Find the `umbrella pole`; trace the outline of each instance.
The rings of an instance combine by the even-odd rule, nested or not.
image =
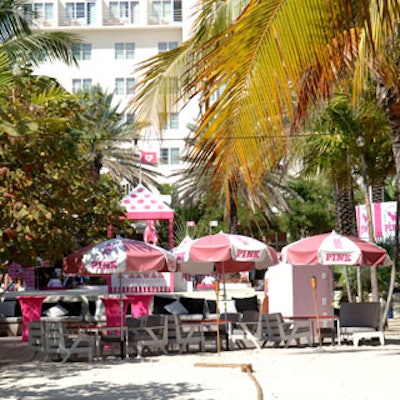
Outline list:
[[[126,348],[125,350],[125,345],[123,335],[123,328],[122,330],[123,324],[123,308],[122,287],[122,275],[123,274],[119,273],[119,292],[120,296],[119,300],[120,306],[120,343],[121,355],[121,359],[124,359]]]
[[[219,281],[217,278],[214,283],[215,292],[216,296],[216,306],[217,326],[217,354],[220,355],[220,326],[219,328],[220,318],[219,299]]]
[[[313,292],[314,306],[315,310],[316,324],[319,341],[319,346],[322,347],[322,340],[321,336],[320,325],[318,309],[316,292],[317,286],[317,281],[315,276],[312,276],[311,279],[311,285]]]

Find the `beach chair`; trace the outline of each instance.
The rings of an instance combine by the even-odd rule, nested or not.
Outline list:
[[[202,323],[202,330],[204,338],[205,345],[210,342],[215,344],[215,350],[218,351],[218,339],[219,341],[219,348],[222,349],[225,341],[225,346],[226,350],[229,350],[231,341],[230,339],[233,329],[236,325],[235,324],[240,320],[241,314],[237,312],[224,312],[219,315],[219,323],[217,323],[216,317],[209,321],[205,320]]]
[[[45,359],[54,359],[54,356],[62,357],[61,362],[65,362],[73,355],[85,355],[90,363],[92,359],[93,349],[93,344],[89,336],[82,334],[75,334],[77,335],[68,334],[65,330],[62,322],[57,322],[43,321],[45,338]]]
[[[246,343],[251,342],[257,349],[261,349],[259,343],[261,336],[261,314],[259,311],[251,310],[244,310],[241,317],[232,325],[232,330],[229,337],[230,342],[237,346],[239,348],[247,348]]]
[[[40,321],[33,321],[29,322],[28,329],[29,335],[28,340],[28,344],[29,348],[34,352],[32,356],[31,361],[33,361],[39,353],[45,353],[45,338],[44,322],[39,320]]]
[[[340,308],[339,326],[340,326],[339,344],[341,344],[342,339],[345,341],[352,341],[356,348],[361,340],[367,340],[378,339],[381,345],[385,344],[384,332],[379,330],[380,317],[381,307],[379,302],[372,302],[352,303],[342,302]]]
[[[126,332],[126,328],[125,326],[121,328],[117,326],[112,327],[99,327],[98,330],[99,341],[100,355],[103,358],[107,356],[119,356],[122,358],[126,358],[128,349],[124,349],[127,343]]]
[[[187,321],[183,323],[179,315],[167,315],[168,323],[168,348],[173,351],[175,344],[178,348],[180,353],[187,352],[189,351],[190,345],[195,345],[199,346],[199,351],[204,351],[205,347],[205,340],[200,321],[193,320]]]
[[[282,342],[287,349],[294,339],[298,347],[301,343],[301,338],[305,338],[310,347],[312,344],[312,336],[310,326],[303,325],[297,321],[285,321],[283,318],[281,313],[262,314],[263,334],[262,339],[264,342],[262,346],[263,348],[270,341],[274,342],[274,346],[278,347]]]
[[[134,321],[128,328],[128,333],[131,345],[138,356],[140,357],[147,353],[151,353],[153,349],[158,350],[165,354],[168,354],[167,350],[168,344],[168,322],[166,316],[162,315],[148,315],[143,320],[139,326],[134,326]]]

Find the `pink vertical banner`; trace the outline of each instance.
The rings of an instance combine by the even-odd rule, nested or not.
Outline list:
[[[379,239],[383,238],[382,215],[382,203],[373,203],[372,206],[373,217],[374,227],[374,233],[375,239]]]
[[[394,237],[395,233],[397,213],[397,205],[395,201],[391,201],[393,202],[388,202],[380,203],[382,207],[382,238],[385,239]]]
[[[356,207],[356,211],[357,227],[358,237],[365,240],[368,240],[369,236],[368,231],[368,218],[365,205],[359,205],[357,206]]]
[[[374,240],[384,240],[393,237],[395,232],[396,218],[397,215],[396,202],[382,202],[380,203],[372,203],[372,211],[374,235]],[[356,208],[357,225],[358,237],[365,240],[369,240],[368,216],[365,205],[358,205]]]

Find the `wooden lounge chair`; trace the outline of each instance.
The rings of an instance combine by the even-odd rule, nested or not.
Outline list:
[[[246,343],[251,342],[257,349],[261,349],[260,348],[259,342],[261,338],[261,313],[257,311],[253,310],[245,310],[240,318],[233,324],[232,331],[229,338],[230,342],[237,346],[239,348],[247,348]]]
[[[158,315],[150,315],[145,317],[140,326],[134,326],[131,324],[128,328],[128,336],[136,354],[140,357],[143,356],[146,352],[150,353],[154,349],[158,350],[165,354],[168,354],[167,350],[168,342],[168,322],[166,316]]]
[[[54,356],[62,357],[61,361],[65,362],[73,355],[85,355],[90,363],[92,359],[93,349],[93,344],[90,337],[82,334],[76,335],[69,334],[65,330],[62,322],[57,322],[43,321],[45,338],[44,342],[45,344],[45,359],[54,359]]]
[[[40,321],[33,321],[29,322],[28,329],[29,332],[28,343],[29,348],[34,352],[32,356],[31,361],[35,359],[37,355],[41,353],[45,354],[45,337],[44,322],[39,320]]]
[[[127,349],[125,349],[127,342],[125,337],[126,333],[125,326],[122,329],[117,326],[111,328],[109,327],[99,328],[98,333],[99,339],[100,357],[113,356],[119,356],[123,358],[127,357]]]
[[[168,315],[168,348],[172,351],[175,345],[178,347],[180,353],[187,352],[189,351],[190,345],[197,345],[200,351],[204,351],[205,347],[205,338],[199,322],[195,320],[193,321],[188,321],[185,325],[182,321],[179,315]]]
[[[310,346],[312,346],[311,331],[309,326],[305,326],[296,321],[285,321],[283,318],[281,313],[262,314],[263,334],[262,340],[264,340],[263,347],[270,341],[274,342],[274,346],[277,347],[283,342],[285,348],[289,347],[294,339],[298,347],[301,343],[301,338],[305,338]]]

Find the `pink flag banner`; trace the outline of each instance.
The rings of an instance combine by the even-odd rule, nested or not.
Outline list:
[[[141,162],[144,164],[157,164],[157,153],[155,152],[142,152],[141,155]]]
[[[397,213],[396,206],[396,202],[392,201],[393,202],[372,203],[372,216],[375,240],[378,241],[383,241],[394,237]],[[368,215],[365,205],[356,206],[356,213],[357,223],[358,237],[364,240],[369,240]]]

